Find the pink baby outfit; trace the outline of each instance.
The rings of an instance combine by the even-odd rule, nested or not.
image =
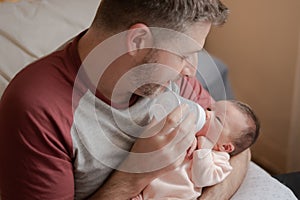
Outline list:
[[[228,153],[224,152],[216,151],[209,149],[198,149],[193,152],[193,159],[186,159],[181,166],[172,171],[171,171],[160,177],[151,182],[136,199],[153,200],[181,200],[196,199],[200,196],[202,191],[202,187],[210,186],[218,183],[225,179],[229,174],[231,172],[232,168],[229,162],[230,157]]]

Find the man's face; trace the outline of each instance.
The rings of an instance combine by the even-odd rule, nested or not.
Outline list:
[[[174,39],[164,41],[160,41],[160,43],[156,49],[152,49],[145,57],[142,64],[148,65],[136,71],[135,80],[134,84],[138,84],[143,85],[136,89],[135,94],[148,97],[155,96],[163,91],[167,85],[168,86],[171,81],[175,81],[182,76],[195,76],[197,68],[198,62],[198,54],[202,49],[207,35],[210,29],[210,23],[196,23],[190,27],[184,32],[185,36],[183,37],[179,36]],[[140,84],[144,82],[146,84]]]

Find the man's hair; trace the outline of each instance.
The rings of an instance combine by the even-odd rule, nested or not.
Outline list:
[[[209,22],[216,25],[220,25],[226,22],[228,14],[228,8],[219,0],[102,0],[99,7],[94,20],[91,26],[113,32],[119,32],[127,30],[131,26],[137,23],[143,23],[150,27],[159,27],[171,29],[177,31],[184,31],[190,25],[196,22]]]
[[[229,154],[232,156],[236,155],[243,151],[249,147],[253,144],[254,144],[258,137],[260,132],[260,122],[256,115],[249,105],[246,104],[242,102],[233,100],[229,100],[234,106],[251,120],[253,122],[250,122],[248,127],[244,129],[238,137],[234,139],[233,143],[235,147],[234,151]]]

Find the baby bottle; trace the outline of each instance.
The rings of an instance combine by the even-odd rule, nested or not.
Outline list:
[[[195,133],[196,133],[201,130],[206,122],[206,113],[202,107],[198,104],[190,100],[186,99],[175,93],[171,91],[167,91],[157,96],[154,101],[150,108],[150,116],[155,117],[156,121],[160,121],[163,119],[173,110],[179,105],[182,104],[188,104],[190,112],[194,113],[196,117],[196,128]],[[216,143],[219,137],[220,133],[221,132],[215,132],[209,131],[211,132],[206,132],[205,137],[206,138],[202,144],[202,148],[208,149],[212,149],[213,147]]]
[[[164,118],[173,110],[179,105],[182,104],[188,104],[190,112],[194,112],[196,119],[196,132],[198,132],[204,125],[206,121],[206,114],[203,108],[198,104],[190,100],[186,99],[171,91],[167,91],[157,96],[154,101],[150,108],[150,115],[154,116],[157,121],[160,121]]]

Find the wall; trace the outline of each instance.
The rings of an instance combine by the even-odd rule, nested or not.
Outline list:
[[[227,65],[229,69],[229,76],[237,99],[247,102],[255,109],[262,123],[262,132],[258,141],[252,149],[253,159],[264,167],[275,173],[279,173],[300,170],[300,162],[298,157],[295,152],[300,150],[298,146],[300,143],[300,130],[299,126],[300,122],[300,79],[299,62],[300,44],[300,0],[225,0],[224,3],[230,8],[231,12],[228,22],[222,27],[214,28],[209,36],[205,47],[207,51],[224,61]]]
[[[289,140],[288,157],[287,165],[287,169],[293,171],[299,171],[300,161],[300,156],[295,156],[295,152],[299,152],[300,133],[300,88],[299,90],[300,84],[300,38],[299,36],[298,45],[298,56],[296,69],[294,85],[294,94],[292,107],[291,124]]]

